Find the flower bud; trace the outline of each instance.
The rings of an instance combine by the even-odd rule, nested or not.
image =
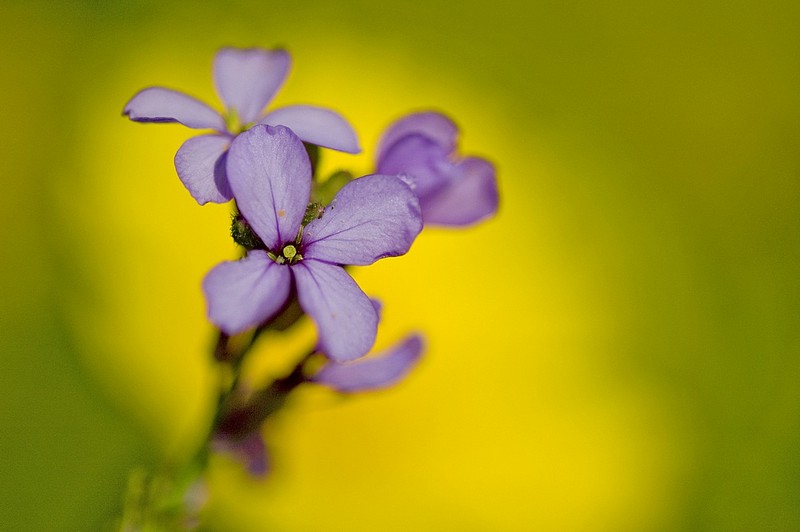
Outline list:
[[[231,236],[236,243],[248,250],[259,249],[265,249],[265,246],[261,240],[252,229],[246,219],[238,212],[232,215],[231,228]]]

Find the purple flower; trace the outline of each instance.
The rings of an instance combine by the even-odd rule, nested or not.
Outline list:
[[[398,382],[409,372],[419,359],[423,349],[423,338],[419,335],[415,334],[409,336],[384,352],[355,361],[341,363],[329,360],[310,380],[325,385],[343,393],[349,393],[370,391],[388,387]]]
[[[494,214],[498,206],[498,193],[494,166],[486,160],[478,157],[461,157],[456,153],[458,128],[450,119],[437,112],[424,112],[409,115],[393,123],[385,132],[379,144],[377,159],[377,173],[409,176],[415,184],[414,190],[420,201],[424,222],[428,224],[448,226],[463,226],[473,224]]]
[[[315,322],[318,328],[319,348],[335,361],[357,359],[372,348],[379,318],[373,304],[341,265],[368,265],[383,257],[403,255],[423,227],[418,202],[407,183],[393,176],[372,175],[353,180],[342,188],[319,217],[301,227],[310,195],[311,183],[310,162],[301,140],[289,128],[258,125],[239,135],[232,143],[227,159],[227,172],[240,212],[268,249],[250,251],[244,259],[220,264],[210,271],[203,282],[210,320],[228,334],[235,334],[262,323],[276,313],[286,301],[294,284],[301,307]]]
[[[150,87],[139,92],[128,102],[123,111],[131,120],[141,122],[177,122],[194,129],[213,129],[214,133],[192,137],[181,146],[175,156],[175,166],[180,179],[200,205],[210,202],[223,203],[231,199],[232,193],[226,174],[225,154],[235,136],[254,124],[283,125],[290,128],[305,142],[350,153],[360,152],[356,135],[350,125],[338,114],[328,109],[306,105],[285,106],[262,115],[262,111],[273,98],[287,77],[290,66],[290,56],[285,50],[241,49],[227,47],[220,50],[215,56],[213,69],[216,89],[226,108],[226,114],[222,115],[201,101],[180,92],[161,87]]]

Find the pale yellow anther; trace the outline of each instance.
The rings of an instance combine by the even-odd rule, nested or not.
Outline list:
[[[283,256],[290,260],[294,258],[297,254],[297,251],[294,245],[290,244],[289,244],[285,246],[284,247],[282,252]]]

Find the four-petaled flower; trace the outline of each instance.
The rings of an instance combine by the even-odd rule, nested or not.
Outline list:
[[[344,269],[342,265],[368,265],[381,258],[405,254],[423,227],[418,200],[406,182],[394,176],[372,175],[353,180],[342,188],[319,217],[302,226],[311,190],[312,173],[308,156],[301,141],[289,128],[258,125],[235,137],[227,157],[227,175],[240,212],[267,248],[251,250],[243,260],[221,263],[210,271],[203,282],[210,320],[228,334],[235,334],[260,324],[275,314],[287,300],[294,282],[300,306],[317,324],[319,349],[335,361],[353,360],[365,354],[374,343],[379,316],[373,304]]]
[[[282,125],[290,128],[303,141],[325,147],[350,153],[358,153],[360,150],[355,132],[345,119],[331,110],[307,105],[292,105],[279,108],[262,115],[262,111],[273,98],[287,77],[290,66],[290,56],[285,50],[241,49],[227,47],[220,50],[215,56],[213,69],[216,89],[227,110],[224,116],[204,103],[183,93],[163,87],[149,87],[136,94],[125,106],[123,114],[137,122],[177,122],[194,129],[211,129],[216,132],[190,138],[180,147],[175,157],[175,167],[182,182],[200,205],[210,202],[223,203],[231,199],[233,194],[226,175],[225,155],[234,137],[254,124]]]
[[[415,186],[414,190],[420,201],[423,217],[425,224],[449,226],[463,226],[473,224],[494,214],[498,206],[498,193],[494,166],[486,160],[478,157],[461,157],[456,153],[458,128],[449,118],[437,112],[422,112],[409,115],[393,123],[385,132],[379,144],[377,158],[377,173],[393,175],[405,175],[411,178]]]

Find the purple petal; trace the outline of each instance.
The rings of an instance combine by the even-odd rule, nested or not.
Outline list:
[[[378,316],[372,303],[346,271],[340,267],[311,259],[307,259],[290,266],[296,282],[299,301],[304,311],[311,316],[318,328],[318,347],[330,358],[337,361],[353,360],[362,356],[373,346],[376,336]]]
[[[227,47],[221,49],[216,55],[214,61],[214,76],[217,92],[229,111],[235,111],[241,125],[257,121],[263,109],[274,96],[287,77],[290,66],[290,55],[284,50],[266,50],[257,48],[241,49]]]
[[[382,311],[383,306],[382,301],[376,298],[370,298],[370,300],[377,314],[379,319],[380,319]]]
[[[449,154],[446,150],[429,138],[418,134],[411,134],[397,141],[385,154],[378,166],[377,172],[390,175],[402,175],[410,177],[414,185],[413,191],[421,201],[434,194],[449,184],[452,176],[456,171],[455,165],[449,160]]]
[[[216,452],[229,454],[244,465],[250,474],[257,477],[261,477],[265,476],[269,469],[268,458],[264,441],[260,433],[257,431],[252,433],[240,440],[236,440],[220,435],[216,436],[212,442],[212,446]]]
[[[226,131],[225,121],[218,112],[199,100],[180,92],[170,89],[159,87],[150,87],[140,91],[127,103],[122,114],[128,116],[131,120],[139,122],[177,122],[194,129],[215,129],[221,132]]]
[[[310,195],[312,173],[308,155],[301,141],[290,129],[280,126],[273,128],[269,126],[257,125],[236,137],[229,150],[227,160],[227,175],[239,209],[261,239],[269,248],[274,250],[295,239],[300,227]]]
[[[343,117],[333,111],[318,107],[306,105],[293,105],[280,108],[268,113],[260,120],[261,124],[286,126],[293,130],[296,135],[306,142],[353,154],[361,152],[355,131]]]
[[[311,380],[345,393],[368,391],[388,387],[398,382],[408,373],[419,359],[422,353],[423,345],[422,337],[418,335],[411,335],[401,343],[377,355],[347,363],[328,362]]]
[[[433,112],[420,112],[408,115],[396,121],[387,128],[379,143],[377,160],[379,164],[386,152],[397,141],[410,134],[420,134],[428,138],[441,147],[446,154],[454,151],[457,144],[458,128],[450,119],[441,113]]]
[[[498,192],[494,166],[486,160],[475,157],[469,157],[460,162],[457,166],[459,174],[447,188],[421,202],[422,206],[423,218],[426,224],[431,224],[453,226],[463,226],[473,224],[494,214],[498,207]]]
[[[422,227],[419,203],[410,187],[402,180],[394,176],[370,175],[351,181],[339,191],[321,217],[314,220],[305,227],[303,238],[303,256],[337,264],[367,265],[383,257],[402,255],[407,252]]]
[[[207,302],[209,319],[228,335],[236,334],[264,322],[279,310],[288,297],[291,285],[291,275],[287,266],[279,265],[270,259],[264,251],[256,250],[248,253],[247,257],[241,260],[224,262],[216,266],[208,273],[203,281],[203,288]]]
[[[187,140],[179,149],[174,160],[176,169],[180,179],[198,203],[203,205],[209,202],[216,203],[223,203],[228,201],[233,197],[225,172],[226,153],[232,139],[226,135],[211,134],[194,137]]]

